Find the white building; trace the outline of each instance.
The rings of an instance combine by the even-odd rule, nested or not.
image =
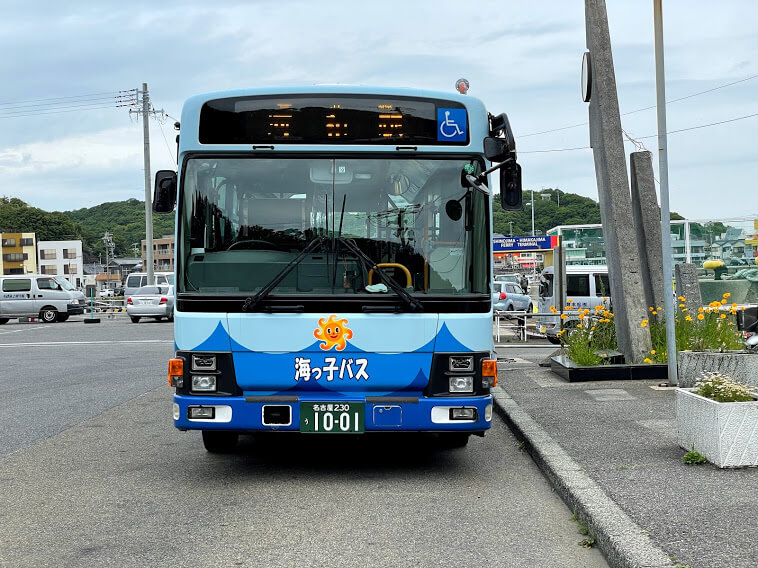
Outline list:
[[[40,274],[64,276],[72,285],[78,287],[84,286],[82,244],[81,240],[69,240],[67,241],[38,241],[38,270]]]

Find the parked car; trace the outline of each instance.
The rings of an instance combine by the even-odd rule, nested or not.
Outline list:
[[[102,298],[113,298],[115,295],[114,289],[110,288],[104,288],[99,291],[98,295]]]
[[[528,293],[529,283],[527,276],[521,274],[515,273],[508,274],[504,274],[498,275],[494,278],[496,282],[511,282],[517,285],[522,289],[524,293]]]
[[[145,286],[140,288],[131,296],[126,299],[126,311],[133,323],[138,323],[142,317],[150,317],[160,321],[163,317],[172,322],[174,318],[174,287],[171,285],[162,285],[158,286]]]
[[[516,283],[504,281],[493,282],[493,309],[503,311],[525,311],[530,314],[533,310],[533,305],[531,297],[523,292],[520,286]]]
[[[123,295],[127,298],[136,293],[139,288],[148,285],[147,278],[147,274],[141,272],[139,273],[132,273],[128,275],[125,283]],[[154,272],[154,285],[174,285],[174,272]]]
[[[566,285],[565,291],[561,291],[559,281],[555,282],[555,268],[551,266],[546,267],[541,274],[538,304],[538,313],[545,315],[537,316],[538,329],[545,334],[550,342],[556,344],[561,343],[556,334],[562,329],[561,319],[559,313],[566,307],[561,304],[570,300],[572,309],[567,311],[568,317],[563,326],[575,325],[578,321],[577,310],[584,309],[592,309],[601,304],[612,310],[610,298],[611,292],[607,266],[603,265],[568,265],[566,269],[565,281]],[[558,311],[549,316],[552,308]]]
[[[86,303],[83,293],[79,291],[62,276],[56,276],[31,274],[21,275],[0,275],[0,324],[6,324],[10,319],[25,317],[38,317],[46,323],[61,322],[66,321],[70,315],[78,315],[83,313]]]
[[[521,277],[520,274],[514,273],[510,273],[508,274],[504,274],[496,275],[493,279],[497,282],[512,282],[518,285],[520,282]]]

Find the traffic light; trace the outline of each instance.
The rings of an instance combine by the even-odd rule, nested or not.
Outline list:
[[[500,187],[501,205],[504,211],[518,211],[523,209],[522,196],[522,185],[521,166],[514,160],[500,168]]]

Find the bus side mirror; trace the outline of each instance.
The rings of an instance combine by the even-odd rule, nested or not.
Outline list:
[[[503,166],[499,171],[501,205],[504,211],[517,211],[523,209],[522,198],[522,185],[521,166],[514,161]]]
[[[490,121],[490,131],[491,135],[496,137],[501,136],[506,146],[511,153],[516,150],[515,138],[506,113],[501,114],[496,116],[491,116]]]
[[[492,162],[503,162],[510,157],[511,150],[506,140],[502,138],[486,137],[483,144],[485,157]]]
[[[160,170],[156,172],[155,179],[153,202],[153,211],[157,213],[170,213],[174,208],[176,204],[177,188],[177,173],[171,170]]]

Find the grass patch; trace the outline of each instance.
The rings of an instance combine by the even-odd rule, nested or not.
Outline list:
[[[707,462],[707,459],[701,454],[693,449],[685,454],[682,458],[683,462],[688,465],[699,465]]]

